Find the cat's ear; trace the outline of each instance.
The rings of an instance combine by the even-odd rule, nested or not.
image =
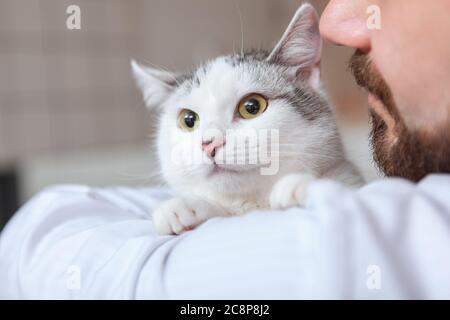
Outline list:
[[[159,107],[162,102],[167,98],[177,85],[175,74],[166,71],[162,71],[138,64],[135,60],[131,60],[131,65],[134,77],[138,86],[142,92],[145,104],[149,108]]]
[[[270,54],[268,58],[268,61],[290,67],[288,69],[290,76],[298,80],[308,81],[313,87],[317,88],[320,84],[320,65],[322,41],[319,30],[319,18],[317,13],[312,5],[305,3],[298,9],[281,39]]]

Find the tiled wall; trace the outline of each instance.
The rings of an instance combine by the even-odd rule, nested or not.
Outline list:
[[[145,139],[148,132],[145,111],[131,80],[129,69],[130,50],[135,38],[132,12],[125,1],[77,1],[81,8],[82,30],[67,30],[66,25],[66,7],[73,2],[49,0],[2,0],[0,6],[0,162],[9,162],[34,154],[122,143],[130,143]]]
[[[130,75],[129,61],[132,57],[171,69],[184,70],[210,57],[240,49],[241,27],[238,14],[242,15],[244,46],[268,47],[278,39],[296,8],[302,1],[246,0],[74,0],[0,0],[0,166],[34,155],[90,148],[98,148],[118,144],[133,144],[148,140],[149,129],[154,115],[146,113]],[[325,77],[334,100],[347,107],[359,101],[352,98],[356,94],[350,76],[345,73],[345,61],[349,54],[348,50],[329,48],[325,50]],[[72,4],[80,5],[81,11],[81,30],[67,30],[66,25],[66,7]],[[319,8],[327,1],[315,1]]]

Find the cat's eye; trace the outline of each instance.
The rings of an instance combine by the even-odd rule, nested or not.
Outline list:
[[[198,126],[199,122],[199,118],[198,114],[191,110],[187,109],[183,109],[180,113],[179,117],[178,118],[178,122],[181,129],[187,131],[193,131]]]
[[[245,119],[251,119],[256,117],[262,114],[267,108],[268,104],[267,99],[263,96],[259,94],[254,93],[244,97],[239,103],[238,108],[238,112],[241,117]]]

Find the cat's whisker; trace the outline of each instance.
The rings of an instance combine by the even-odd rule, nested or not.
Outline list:
[[[280,155],[293,156],[297,155],[303,157],[310,157],[326,159],[344,159],[344,156],[340,155],[336,155],[325,152],[317,152],[310,150],[299,150],[299,145],[292,143],[284,143],[275,145],[267,146],[264,152],[263,156],[269,155],[276,153]],[[260,146],[257,145],[250,148],[240,148],[237,150],[235,149],[230,152],[229,150],[225,151],[225,156],[231,158],[236,157],[240,157],[259,156],[263,151]]]
[[[324,155],[326,154],[320,155],[308,153],[294,152],[282,152],[278,154],[281,156],[301,156],[302,158],[309,157],[320,158],[325,159],[344,159],[344,157],[340,156]]]
[[[242,13],[239,6],[237,2],[235,1],[234,3],[238,13],[240,25],[241,37],[241,50],[240,52],[243,57],[244,54],[244,35],[243,24]]]

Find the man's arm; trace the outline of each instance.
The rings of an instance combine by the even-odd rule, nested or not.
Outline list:
[[[305,209],[294,208],[283,212],[258,212],[238,217],[212,219],[193,231],[180,236],[155,236],[149,212],[165,197],[156,190],[148,192],[128,189],[106,190],[77,187],[51,189],[42,193],[24,207],[5,229],[0,238],[0,297],[13,298],[291,298],[450,298],[450,205],[447,200],[450,193],[450,178],[446,176],[431,176],[417,185],[402,180],[390,179],[373,183],[357,191],[326,181],[315,183],[308,191],[308,201]]]

